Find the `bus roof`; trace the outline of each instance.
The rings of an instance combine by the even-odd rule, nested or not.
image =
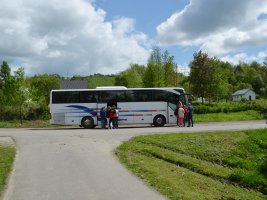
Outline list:
[[[170,87],[154,88],[129,88],[122,86],[105,86],[103,87],[97,87],[94,89],[59,89],[51,90],[51,92],[56,91],[95,91],[112,90],[174,90],[179,92],[180,93],[184,93],[184,89],[180,87]]]

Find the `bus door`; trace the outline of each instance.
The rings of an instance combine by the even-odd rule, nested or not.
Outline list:
[[[185,94],[180,94],[180,96],[179,100],[181,101],[183,105],[189,105],[187,104],[192,103],[193,97],[193,95],[188,93],[183,93]]]
[[[175,109],[176,109],[176,105],[172,103],[168,103],[168,117],[167,121],[168,119],[167,123],[172,124],[177,124],[177,117],[174,113]]]

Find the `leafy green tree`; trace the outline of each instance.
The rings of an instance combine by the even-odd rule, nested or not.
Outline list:
[[[228,100],[233,92],[233,88],[231,84],[230,85],[230,80],[233,72],[231,64],[227,62],[224,62],[216,58],[213,58],[212,61],[214,68],[215,71],[214,72],[213,89],[214,87],[213,94],[213,99],[220,100],[220,99],[224,99]]]
[[[203,98],[207,97],[210,99],[212,96],[214,91],[214,87],[216,82],[214,82],[215,70],[214,65],[213,67],[212,59],[208,57],[208,54],[204,53],[201,51],[197,52],[199,53],[194,53],[194,58],[192,62],[190,64],[191,71],[190,72],[189,78],[190,84],[190,88],[193,94],[198,96],[202,98],[202,103],[204,103]]]
[[[143,86],[146,88],[150,88],[157,87],[156,82],[156,75],[157,71],[155,66],[153,62],[152,63],[151,59],[147,65],[147,67],[143,76]]]
[[[143,83],[144,87],[172,87],[176,86],[177,81],[177,77],[178,75],[175,68],[177,66],[174,62],[174,56],[171,56],[168,51],[166,51],[162,54],[160,49],[158,47],[154,47],[152,52],[148,61],[147,67],[143,77]]]
[[[158,47],[154,47],[149,59],[146,70],[144,74],[143,79],[144,87],[163,87],[164,85],[164,74],[162,60],[160,49]]]
[[[255,61],[253,62],[252,62],[248,68],[248,72],[247,76],[250,77],[247,82],[251,84],[253,89],[257,94],[264,95],[261,91],[266,85],[264,81],[265,78],[266,80],[266,77],[264,77],[264,70],[263,66],[259,63]]]
[[[30,88],[30,91],[32,95],[32,98],[33,100],[38,102],[40,99],[45,98],[47,103],[49,102],[49,95],[51,90],[54,89],[59,89],[60,87],[60,80],[61,80],[58,76],[54,75],[44,74],[40,74],[42,75],[36,75],[28,79],[28,83]]]
[[[120,86],[124,86],[130,88],[136,88],[141,87],[143,86],[143,82],[142,78],[145,71],[145,67],[142,65],[135,64],[131,64],[130,68],[120,73],[115,79],[115,85]]]
[[[27,83],[28,83],[31,96],[32,104],[34,110],[38,110],[38,114],[33,114],[36,115],[42,115],[45,119],[48,115],[48,106],[49,102],[50,92],[53,89],[59,89],[60,87],[60,82],[61,78],[57,75],[42,74],[40,75],[36,75],[32,77],[28,78]]]
[[[264,96],[266,85],[266,68],[262,65],[254,61],[255,62],[249,63],[251,64],[245,63],[240,63],[236,66],[232,67],[234,68],[234,82],[232,82],[233,87],[235,90],[249,88],[253,90],[258,94],[262,96]]]
[[[14,85],[16,89],[14,91],[15,107],[17,107],[19,111],[19,117],[22,124],[23,112],[23,108],[27,100],[29,100],[30,95],[29,94],[28,88],[26,87],[25,74],[24,69],[22,68],[20,68],[14,72],[14,78],[15,82]]]
[[[85,77],[78,75],[74,75],[73,78],[72,76],[70,80],[86,80],[86,77]]]
[[[1,104],[4,105],[12,105],[14,102],[14,98],[15,98],[14,94],[16,89],[15,86],[15,80],[13,76],[11,74],[11,70],[7,62],[5,61],[4,60],[1,66],[0,73],[0,87],[2,91],[2,95],[3,95],[1,99]]]
[[[168,51],[165,51],[163,55],[162,54],[162,58],[163,64],[162,62],[163,67],[164,77],[164,86],[166,87],[170,87],[177,86],[176,83],[177,85],[176,78],[177,80],[176,64],[174,62],[174,56],[170,56]]]
[[[111,75],[95,74],[93,75],[89,75],[87,78],[89,86],[89,88],[92,88],[93,89],[99,86],[114,86],[115,84],[115,80],[117,76],[118,75],[111,74]]]
[[[266,97],[264,98],[267,98],[267,58],[266,56],[264,63],[263,61],[262,72],[263,78],[263,82],[265,86],[261,89],[261,93],[265,95],[262,95]]]
[[[7,62],[5,61],[3,61],[3,62],[0,69],[0,88],[3,88],[4,85],[8,78],[9,79],[11,75],[11,70]]]
[[[18,70],[14,71],[14,75],[11,74],[11,70],[7,62],[4,61],[2,65],[1,66],[0,72],[1,88],[0,97],[1,95],[1,114],[5,109],[9,109],[11,117],[14,112],[13,116],[18,116],[22,121],[23,114],[22,110],[23,106],[26,101],[28,97],[28,89],[26,88],[24,68],[19,68]]]

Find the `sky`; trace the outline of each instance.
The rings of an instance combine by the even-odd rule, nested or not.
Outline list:
[[[27,76],[46,73],[51,74],[57,74],[67,77],[78,75],[85,76],[96,73],[109,74],[116,74],[130,67],[130,63],[146,64],[151,53],[151,49],[156,46],[160,48],[163,53],[166,49],[174,58],[180,72],[188,73],[188,66],[193,58],[193,54],[201,50],[224,61],[228,61],[235,65],[241,62],[248,62],[256,61],[262,63],[267,56],[267,0],[261,0],[141,0],[38,0],[0,0],[1,9],[0,16],[0,61],[6,60],[13,71],[22,66]]]

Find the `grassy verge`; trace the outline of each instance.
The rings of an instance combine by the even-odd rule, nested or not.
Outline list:
[[[232,121],[236,121],[255,120],[260,120],[264,119],[262,115],[257,112],[257,111],[250,110],[248,111],[237,112],[229,113],[219,113],[201,114],[195,114],[194,117],[194,121],[197,122],[217,122]]]
[[[35,120],[31,121],[23,120],[21,124],[21,121],[0,121],[0,128],[39,128],[48,127],[52,127],[49,122],[48,120]]]
[[[13,162],[14,161],[16,152],[15,147],[11,146],[7,146],[3,145],[0,144],[0,198],[3,194],[3,192],[5,188],[8,176],[11,171]]]
[[[121,162],[137,175],[170,199],[267,199],[267,129],[258,130],[203,133],[155,135],[151,136],[142,136],[134,138],[120,146],[116,151]]]

